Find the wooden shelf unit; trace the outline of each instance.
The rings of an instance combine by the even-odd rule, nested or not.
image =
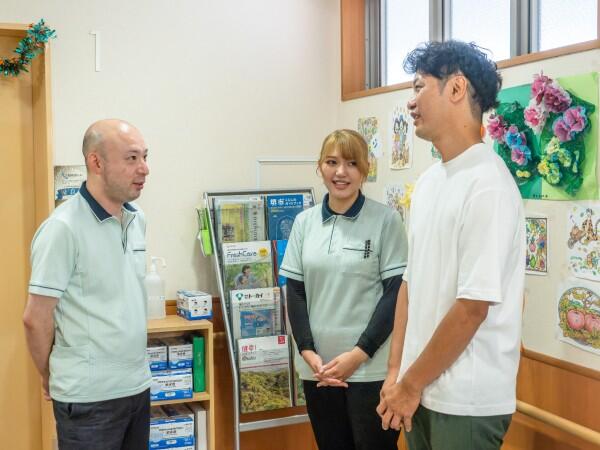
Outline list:
[[[214,381],[213,326],[212,322],[207,320],[199,320],[193,321],[187,320],[174,314],[169,314],[163,319],[148,320],[147,329],[148,334],[158,338],[176,336],[192,332],[203,335],[205,339],[205,368],[206,388],[205,392],[194,393],[193,397],[189,399],[182,399],[158,401],[152,402],[152,406],[181,403],[201,402],[207,413],[208,450],[215,450],[215,419],[214,390]]]

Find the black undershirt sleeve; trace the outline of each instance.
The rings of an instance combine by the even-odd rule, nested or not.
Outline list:
[[[402,275],[398,275],[386,279],[382,281],[384,291],[366,328],[355,345],[361,349],[371,358],[392,332],[394,323],[395,311],[398,293],[402,280]]]
[[[316,351],[310,325],[308,313],[305,286],[304,282],[298,281],[287,277],[286,301],[288,317],[290,322],[294,339],[300,353],[304,350],[309,350]]]

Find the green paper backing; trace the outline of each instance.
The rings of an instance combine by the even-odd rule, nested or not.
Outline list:
[[[585,158],[582,169],[583,177],[583,183],[576,195],[571,196],[565,192],[563,188],[552,186],[539,176],[529,182],[519,185],[522,198],[527,199],[558,200],[592,200],[598,198],[598,185],[596,175],[596,168],[598,137],[598,73],[589,73],[579,75],[557,78],[558,83],[564,88],[583,100],[595,105],[595,110],[589,117],[591,127],[584,137],[585,151]],[[525,108],[529,105],[531,84],[527,84],[501,90],[497,96],[500,103],[517,101]],[[540,156],[539,136],[536,136],[535,142],[529,144],[532,151],[536,155]]]

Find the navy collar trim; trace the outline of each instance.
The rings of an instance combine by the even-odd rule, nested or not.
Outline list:
[[[97,201],[91,194],[87,188],[85,180],[79,191],[82,196],[88,203],[94,214],[98,220],[102,222],[113,216],[105,210]],[[137,211],[132,205],[128,203],[124,203],[123,207],[132,213]]]
[[[345,217],[349,219],[356,219],[360,213],[365,202],[365,197],[360,190],[359,195],[353,204],[345,213],[341,214],[336,213],[329,207],[328,202],[329,198],[329,194],[326,194],[323,200],[322,205],[322,221],[325,222],[335,215],[339,215]]]

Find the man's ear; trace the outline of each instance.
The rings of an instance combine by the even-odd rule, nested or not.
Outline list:
[[[99,173],[104,163],[97,152],[93,151],[90,151],[87,156],[86,159],[86,164],[89,170],[94,173]]]
[[[452,77],[447,83],[447,87],[449,91],[450,100],[455,103],[462,101],[468,93],[468,81],[464,75],[459,74]]]

